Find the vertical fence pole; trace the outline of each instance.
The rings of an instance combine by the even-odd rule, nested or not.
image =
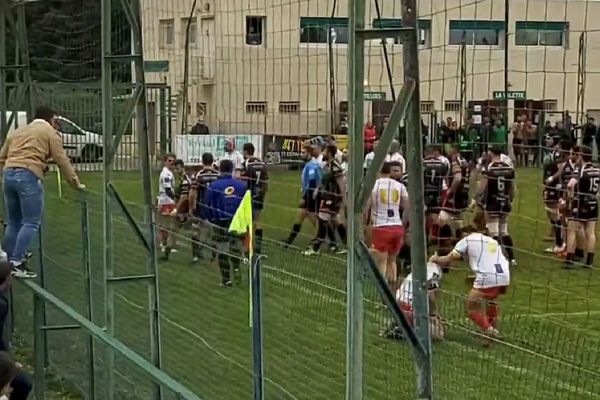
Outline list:
[[[419,69],[417,35],[417,7],[416,0],[402,0],[402,22],[405,27],[412,29],[407,34],[403,43],[404,82],[411,80],[415,82],[415,88],[409,101],[406,120],[407,146],[406,157],[409,177],[408,190],[411,206],[409,210],[409,218],[411,225],[411,237],[412,241],[411,252],[413,275],[415,322],[416,333],[425,350],[425,356],[417,358],[417,391],[418,399],[432,399],[432,376],[431,343],[429,327],[429,313],[427,289],[426,240],[424,218],[423,185],[423,169],[422,162],[423,146],[419,105]]]
[[[42,288],[47,289],[47,284],[45,266],[45,258],[43,242],[43,233],[44,227],[42,218],[42,223],[38,231],[38,257],[39,279],[39,284]],[[47,315],[45,302],[42,302],[41,307],[43,311],[42,317],[44,326],[48,325],[47,324]],[[49,347],[48,346],[47,330],[43,330],[44,344],[45,348]],[[47,368],[49,364],[48,355],[46,352],[43,357],[45,357],[44,364]]]
[[[112,63],[110,58],[112,51],[112,0],[101,0],[102,50],[102,108],[103,142],[103,238],[104,245],[103,272],[104,324],[109,335],[114,335],[114,291],[108,281],[114,275],[113,254],[113,235],[111,198],[107,185],[112,180],[113,158],[114,154],[113,135],[114,131],[112,83]],[[114,352],[110,346],[105,346],[107,352],[104,356],[105,382],[104,392],[106,400],[114,400]]]
[[[257,255],[254,263],[251,262],[250,268],[253,268],[252,279],[251,286],[252,284],[253,307],[252,314],[253,324],[252,328],[253,338],[253,362],[254,384],[254,400],[264,400],[264,371],[262,317],[262,297],[261,256]]]
[[[6,81],[7,83],[6,62],[7,61],[6,54],[6,42],[5,38],[7,37],[5,4],[0,4],[0,38],[3,38],[0,41],[0,142],[3,143],[8,131],[6,110],[8,110],[7,92],[7,88]],[[0,0],[1,3],[4,0]]]
[[[44,324],[44,300],[35,294],[34,293],[33,306],[34,307],[33,314],[34,348],[34,392],[36,400],[45,400],[45,365],[47,349],[45,338],[45,332],[43,328]]]
[[[162,155],[167,153],[167,120],[168,116],[167,105],[167,99],[166,86],[161,86],[159,89],[159,118],[160,134],[159,138],[160,144],[160,154]]]
[[[82,246],[82,253],[84,280],[84,288],[87,299],[87,303],[86,318],[95,323],[93,308],[92,278],[91,271],[90,232],[88,202],[85,198],[81,205],[81,236],[83,241]],[[87,398],[90,400],[96,400],[96,392],[95,343],[92,335],[88,335],[88,340],[87,344],[89,381],[88,394]]]
[[[364,142],[363,132],[364,112],[364,37],[357,32],[365,27],[365,0],[351,0],[349,4],[349,44],[348,48],[349,70],[349,111],[351,120],[349,134],[349,142],[350,158],[348,186],[348,245],[349,251],[347,257],[347,314],[346,337],[346,400],[363,400],[363,340],[364,330],[363,287],[363,273],[355,250],[356,244],[360,241],[362,221],[362,210],[357,205],[357,198],[363,176]]]

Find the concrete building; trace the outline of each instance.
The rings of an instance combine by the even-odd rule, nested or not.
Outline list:
[[[334,0],[199,0],[190,25],[190,41],[187,118],[186,125],[192,126],[199,116],[203,118],[214,133],[327,134],[343,117],[347,95],[347,0],[338,1],[334,10]],[[508,25],[508,43],[505,43],[504,0],[421,0],[419,4],[419,25],[422,113],[435,115],[428,121],[473,112],[484,113],[491,107],[503,107],[505,45],[508,46],[509,109],[527,109],[532,118],[557,119],[560,111],[600,114],[600,25],[598,0],[511,0]],[[168,70],[154,72],[148,67],[147,82],[167,82],[172,88],[180,116],[182,111],[186,28],[193,0],[145,0],[143,4],[145,58],[149,61],[168,61]],[[365,90],[372,93],[367,108],[369,118],[381,118],[390,107],[391,93],[380,40],[367,43]],[[367,26],[396,26],[401,24],[400,2],[380,1],[382,18],[378,18],[372,2],[367,2]],[[394,88],[398,92],[402,81],[402,49],[397,39],[390,38],[387,43]]]

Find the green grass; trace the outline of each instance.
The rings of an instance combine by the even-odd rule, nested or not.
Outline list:
[[[550,244],[541,240],[549,231],[541,201],[539,170],[518,170],[518,194],[509,228],[518,250],[519,267],[513,271],[512,287],[502,303],[501,327],[503,342],[484,349],[464,317],[465,267],[444,276],[442,313],[449,321],[447,340],[434,346],[434,378],[436,399],[600,399],[600,332],[600,285],[597,270],[563,271],[557,261],[541,253]],[[274,241],[286,236],[297,212],[299,172],[274,172],[264,219],[267,241],[263,275],[266,399],[344,399],[345,388],[345,260],[326,255],[307,259],[296,249],[284,250]],[[163,363],[165,371],[189,387],[203,399],[250,399],[252,395],[252,343],[248,320],[248,281],[231,290],[220,289],[217,265],[189,265],[189,243],[182,238],[179,252],[159,266]],[[49,178],[44,230],[44,258],[48,289],[81,312],[86,312],[81,259],[81,210],[75,194],[66,190],[66,198],[57,199],[55,181]],[[415,397],[415,375],[411,352],[406,344],[379,338],[376,333],[390,315],[375,306],[378,298],[373,285],[367,282],[365,301],[365,399],[402,399]],[[116,337],[144,356],[149,357],[150,340],[148,318],[147,290],[141,282],[116,287],[115,304]],[[51,370],[83,391],[87,388],[87,354],[83,332],[49,332]],[[82,179],[89,189],[94,311],[94,321],[103,325],[102,259],[103,253],[101,183],[100,174],[83,174]],[[146,253],[117,211],[114,223],[115,275],[144,274]],[[149,399],[150,382],[125,361],[117,359],[117,399]],[[141,219],[141,181],[138,173],[119,173],[114,182],[122,197],[132,203],[133,214]],[[30,340],[31,312],[29,295],[18,286],[16,324],[19,335]],[[57,311],[49,309],[49,324],[69,323]],[[99,385],[103,364],[103,348],[96,349]],[[313,235],[307,225],[298,245],[303,247]]]

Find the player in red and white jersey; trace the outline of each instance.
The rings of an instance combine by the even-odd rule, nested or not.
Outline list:
[[[366,207],[367,213],[370,213],[372,229],[372,240],[371,249],[380,271],[392,288],[395,288],[397,277],[397,271],[396,258],[403,245],[404,228],[400,214],[400,208],[407,209],[408,205],[408,194],[405,186],[390,177],[391,169],[390,163],[384,163],[380,172],[380,176],[375,183],[371,196]]]
[[[175,167],[176,156],[170,152],[163,157],[163,168],[159,176],[159,192],[157,197],[158,215],[160,249],[166,258],[170,252],[169,243],[169,231],[172,227],[172,215],[176,213],[175,188],[175,177],[173,171]]]
[[[427,266],[427,285],[429,304],[429,309],[430,331],[433,340],[443,340],[444,336],[444,329],[440,320],[436,314],[438,291],[442,277],[442,272],[440,266],[434,263],[428,261]],[[396,292],[396,297],[400,310],[404,313],[411,324],[414,323],[413,300],[413,291],[412,272],[406,276],[399,289]]]
[[[483,233],[486,229],[485,216],[482,212],[474,216],[474,225],[465,229],[468,234],[458,242],[450,253],[444,256],[433,256],[430,261],[442,265],[448,265],[461,259],[466,258],[474,275],[473,286],[469,293],[467,301],[467,309],[469,318],[487,334],[493,336],[499,336],[496,326],[499,310],[499,306],[496,301],[500,295],[505,294],[510,282],[510,265],[502,250],[500,243],[495,239]]]

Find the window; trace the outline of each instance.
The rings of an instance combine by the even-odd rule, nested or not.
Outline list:
[[[434,101],[421,101],[420,104],[420,112],[423,113],[429,113],[434,111]]]
[[[349,39],[348,18],[307,17],[301,17],[300,26],[301,27],[300,38],[300,43],[333,44],[347,44]]]
[[[516,25],[515,44],[519,46],[566,46],[567,42],[567,35],[569,28],[569,22],[556,22],[544,21],[540,22],[526,21],[517,21]]]
[[[185,18],[181,18],[182,41],[181,39],[182,46],[185,46],[187,29],[188,25],[188,21],[190,21],[189,26],[189,43],[192,47],[197,41],[197,23],[195,17],[191,19]]]
[[[558,108],[558,104],[557,100],[544,100],[544,110],[547,111],[556,111]]]
[[[283,102],[279,102],[279,113],[299,113],[300,105],[300,103],[296,101],[281,101]]]
[[[246,16],[246,45],[257,46],[262,46],[264,43],[266,27],[266,17],[262,16]]]
[[[196,105],[196,117],[199,118],[203,118],[206,116],[207,104],[206,102],[197,102]]]
[[[261,102],[254,101],[250,102],[246,102],[246,113],[251,114],[266,114],[267,112],[267,102]]]
[[[461,102],[457,100],[448,100],[444,102],[444,111],[449,112],[460,112],[461,108]]]
[[[170,47],[174,45],[174,19],[168,19],[164,20],[159,20],[159,32],[160,36],[159,41],[159,46],[162,48]]]
[[[449,45],[462,45],[460,44],[473,45],[496,46],[501,44],[504,33],[504,21],[463,20],[451,20],[449,24]]]
[[[78,129],[71,123],[70,122],[63,119],[58,119],[58,118],[55,120],[58,125],[58,129],[61,133],[66,134],[74,135],[78,135],[82,134],[79,129]]]
[[[418,39],[419,45],[424,46],[430,46],[431,20],[424,19],[420,19],[418,22]],[[402,19],[375,19],[373,22],[373,28],[402,28]],[[400,37],[389,38],[394,41],[394,44],[400,44],[401,42]]]

